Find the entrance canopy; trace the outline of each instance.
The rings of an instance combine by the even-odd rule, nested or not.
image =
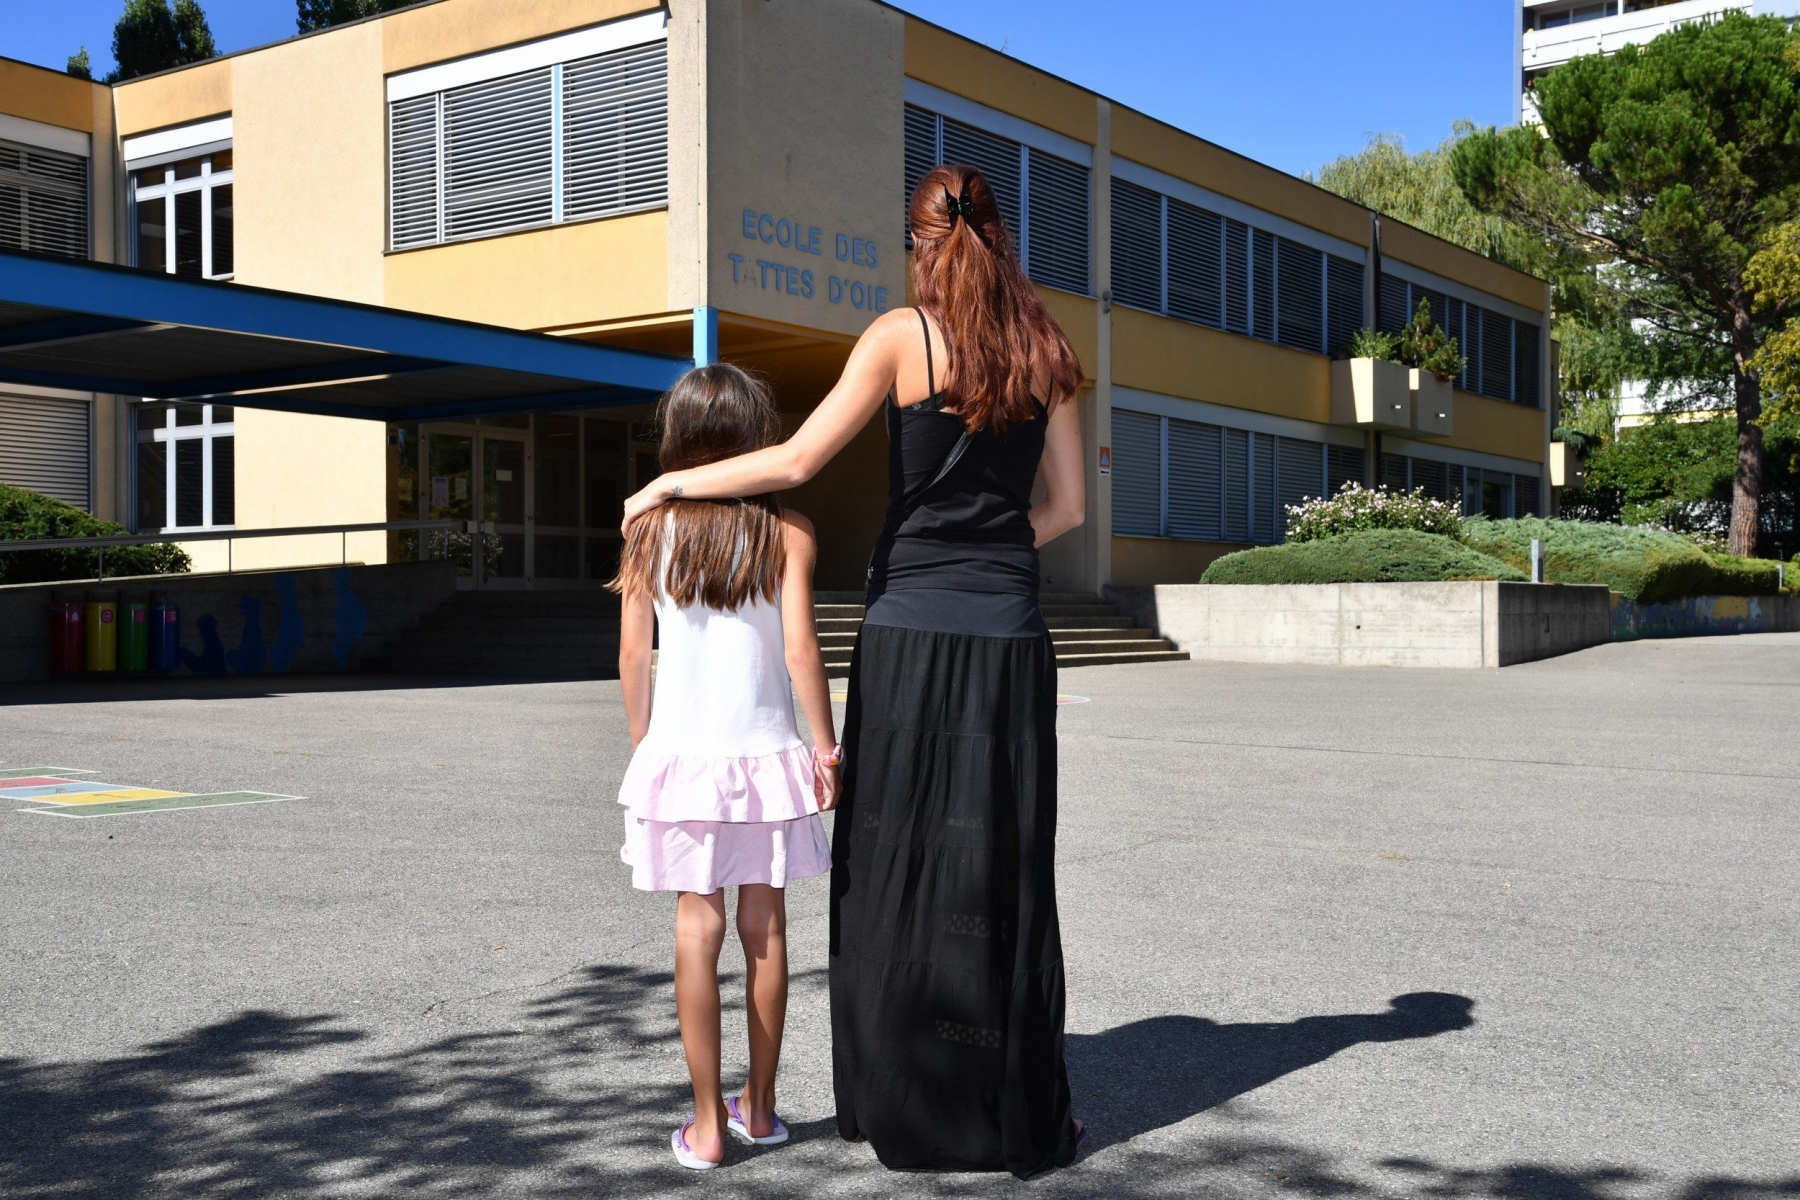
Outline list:
[[[514,412],[636,404],[653,400],[692,364],[690,360],[226,282],[188,280],[121,267],[0,251],[0,382],[165,400],[195,401],[387,421],[437,420]]]

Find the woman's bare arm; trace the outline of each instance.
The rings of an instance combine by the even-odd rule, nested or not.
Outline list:
[[[856,343],[839,381],[790,438],[780,444],[731,459],[661,475],[626,501],[623,526],[627,530],[642,515],[677,495],[696,499],[753,496],[789,489],[809,481],[868,423],[893,385],[906,337],[915,345],[919,336],[917,315],[911,309],[890,311],[877,319]]]
[[[1074,401],[1071,397],[1058,404],[1049,417],[1041,468],[1046,487],[1045,499],[1031,510],[1030,518],[1035,534],[1035,544],[1040,547],[1064,533],[1081,525],[1085,519],[1085,479],[1080,422]]]
[[[651,711],[651,659],[655,627],[654,609],[651,597],[640,591],[629,591],[622,597],[619,663],[621,684],[631,743],[635,749],[647,733]]]

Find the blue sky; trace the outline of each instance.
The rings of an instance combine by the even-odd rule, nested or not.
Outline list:
[[[1242,153],[1296,174],[1361,146],[1372,132],[1398,133],[1415,149],[1437,144],[1459,117],[1499,124],[1512,119],[1512,0],[1100,0],[896,0],[899,7]],[[61,69],[69,54],[85,43],[100,74],[110,67],[110,32],[123,0],[0,0],[8,11],[0,27],[0,54]],[[237,50],[290,35],[295,30],[293,0],[201,0],[221,50]]]

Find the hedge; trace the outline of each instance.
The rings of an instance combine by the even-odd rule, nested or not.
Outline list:
[[[85,537],[121,536],[128,533],[122,526],[97,519],[78,508],[40,493],[0,484],[0,541]],[[66,549],[0,554],[0,583],[23,583],[94,578],[96,565],[96,550]],[[172,544],[107,548],[104,559],[108,576],[185,573],[192,566],[187,555]]]
[[[1545,579],[1557,583],[1603,584],[1639,603],[1655,603],[1702,595],[1760,595],[1778,592],[1776,563],[1708,552],[1678,534],[1635,527],[1542,518],[1495,520],[1473,518],[1465,523],[1464,542],[1521,570],[1529,570],[1530,540],[1541,537],[1545,544]]]
[[[1212,562],[1200,580],[1207,584],[1312,584],[1358,582],[1430,582],[1460,580],[1521,580],[1527,576],[1504,562],[1461,545],[1452,537],[1409,530],[1373,530],[1347,533],[1313,541],[1270,546],[1228,554]]]

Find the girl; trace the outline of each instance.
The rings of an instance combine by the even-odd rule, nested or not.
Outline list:
[[[675,985],[678,1019],[695,1097],[695,1115],[671,1134],[671,1148],[681,1166],[706,1171],[722,1161],[726,1131],[751,1144],[780,1144],[789,1133],[775,1112],[775,1082],[787,998],[784,887],[788,879],[822,875],[830,869],[830,852],[818,814],[836,804],[840,755],[814,622],[811,577],[817,550],[811,523],[765,494],[741,500],[680,500],[677,492],[663,513],[632,528],[612,588],[622,593],[621,680],[634,754],[620,791],[627,832],[621,854],[640,890],[677,892]],[[686,469],[769,446],[779,438],[779,418],[765,388],[735,366],[717,365],[691,370],[661,399],[659,463],[664,471]],[[723,1100],[720,1084],[720,1003],[716,966],[727,929],[723,888],[738,886],[737,926],[745,957],[751,1071],[741,1095]],[[805,747],[796,728],[791,687],[797,689],[815,744]],[[662,637],[652,703],[650,652],[657,627]]]

